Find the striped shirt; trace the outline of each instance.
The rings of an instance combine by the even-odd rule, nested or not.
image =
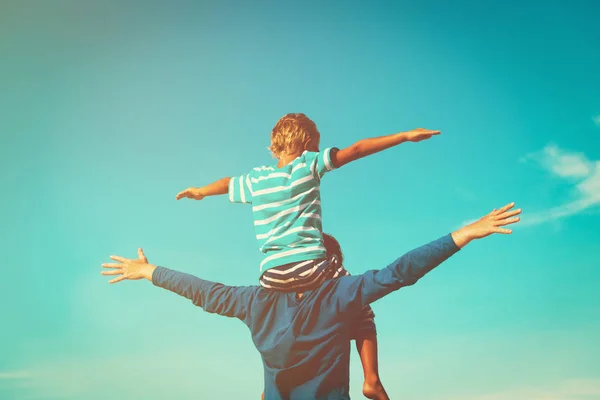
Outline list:
[[[260,250],[263,254],[263,259],[260,265],[260,272],[279,266],[302,261],[326,258],[326,250],[323,244],[321,213],[320,180],[327,172],[335,169],[330,156],[333,147],[320,152],[304,152],[292,162],[280,168],[276,166],[265,166],[254,168],[247,174],[230,179],[228,191],[230,202],[252,204],[255,231]]]

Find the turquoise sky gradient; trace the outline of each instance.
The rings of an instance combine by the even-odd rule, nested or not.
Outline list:
[[[226,198],[175,202],[176,192],[273,161],[267,149],[271,127],[286,112],[304,112],[315,120],[322,134],[321,147],[350,145],[357,140],[422,126],[443,131],[442,135],[422,143],[404,145],[350,165],[327,176],[322,188],[325,230],[338,237],[351,272],[382,267],[406,251],[512,200],[525,210],[513,237],[495,237],[472,245],[418,283],[375,304],[380,342],[381,377],[392,398],[423,400],[600,400],[600,97],[600,5],[593,1],[497,2],[347,2],[339,6],[322,2],[283,3],[177,2],[5,1],[0,6],[0,166],[1,170],[0,247],[3,263],[0,285],[0,399],[258,399],[262,388],[262,365],[244,324],[204,313],[186,301],[141,281],[110,286],[99,267],[112,254],[134,257],[137,247],[143,247],[151,262],[229,284],[256,284],[259,260],[249,207],[229,204]],[[362,380],[360,362],[353,352],[351,386],[353,397],[359,399]]]

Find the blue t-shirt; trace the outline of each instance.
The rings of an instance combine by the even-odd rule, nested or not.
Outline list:
[[[262,356],[264,371],[266,400],[296,400],[317,399],[340,400],[349,399],[349,368],[351,327],[363,307],[402,287],[414,284],[419,279],[459,250],[449,234],[435,241],[407,253],[382,270],[369,271],[360,275],[343,277],[326,281],[319,288],[305,292],[300,299],[295,293],[276,292],[257,286],[234,287],[203,280],[194,276],[160,267],[155,269],[152,279],[154,284],[188,298],[206,311],[240,319],[249,327],[254,344]]]
[[[228,188],[230,202],[252,204],[255,231],[260,250],[264,256],[260,266],[261,273],[274,267],[296,262],[326,258],[326,252],[323,242],[321,215],[320,179],[329,171],[336,169],[331,160],[332,147],[320,152],[305,152],[290,163],[280,168],[276,166],[264,166],[255,168],[247,174],[231,179]]]

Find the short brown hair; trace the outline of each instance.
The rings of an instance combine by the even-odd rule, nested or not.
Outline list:
[[[330,258],[334,256],[337,258],[339,264],[343,264],[343,254],[339,242],[331,235],[323,232],[323,239],[327,254],[327,257]]]
[[[275,157],[280,158],[282,155],[299,153],[305,150],[314,151],[318,151],[320,138],[320,134],[317,129],[316,124],[303,113],[291,113],[283,116],[276,124],[271,133],[271,145],[269,149]]]

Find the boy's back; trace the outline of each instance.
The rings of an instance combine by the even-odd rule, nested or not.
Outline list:
[[[325,173],[335,168],[331,160],[331,148],[320,152],[305,151],[291,162],[281,167],[273,166],[265,166],[252,169],[249,173],[229,180],[229,198],[231,202],[252,204],[255,232],[260,249],[264,256],[260,266],[261,272],[281,265],[325,258],[326,253],[323,241],[321,215],[320,181]]]
[[[187,197],[200,200],[207,196],[228,194],[231,202],[252,204],[255,232],[263,258],[260,267],[261,284],[268,288],[276,288],[266,282],[271,282],[281,290],[295,290],[304,285],[319,284],[311,278],[326,271],[326,264],[310,264],[310,261],[324,260],[326,256],[323,240],[321,217],[320,181],[325,173],[355,160],[381,151],[407,141],[419,142],[441,132],[419,128],[411,131],[357,141],[354,145],[341,149],[329,148],[319,152],[320,134],[314,122],[303,114],[286,114],[277,123],[271,133],[271,144],[269,148],[278,161],[277,166],[266,166],[254,168],[247,174],[233,178],[227,177],[201,188],[189,188],[177,194],[176,199]]]

